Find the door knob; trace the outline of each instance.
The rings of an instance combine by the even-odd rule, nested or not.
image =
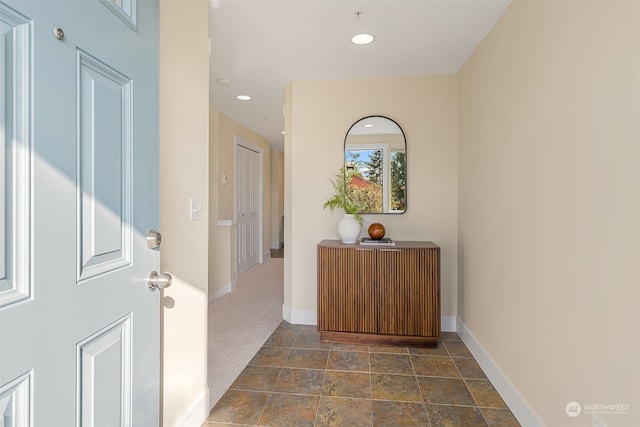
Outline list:
[[[172,283],[172,276],[168,273],[163,273],[159,274],[155,271],[151,271],[148,275],[146,279],[145,279],[148,287],[151,292],[155,291],[157,289],[163,289],[169,287]]]

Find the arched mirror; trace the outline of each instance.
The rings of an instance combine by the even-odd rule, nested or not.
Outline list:
[[[350,177],[347,189],[352,199],[357,200],[363,207],[363,213],[367,214],[401,214],[405,212],[407,207],[406,156],[406,139],[402,128],[392,119],[382,116],[368,116],[357,121],[349,129],[346,135],[344,144],[345,164],[345,170]]]

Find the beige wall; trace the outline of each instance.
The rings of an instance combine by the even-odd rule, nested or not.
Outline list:
[[[407,163],[408,211],[402,215],[366,215],[366,223],[380,222],[385,225],[389,237],[398,240],[431,240],[442,247],[442,316],[456,316],[457,286],[457,97],[455,76],[424,76],[418,77],[306,82],[294,83],[287,88],[285,99],[286,109],[285,169],[289,175],[285,184],[285,318],[290,309],[293,322],[315,323],[316,297],[316,244],[322,239],[337,238],[337,224],[342,214],[322,209],[323,204],[333,191],[329,181],[344,163],[343,148],[345,134],[354,122],[365,116],[378,114],[387,116],[398,122],[407,136]]]
[[[525,2],[517,1],[509,8],[459,74],[459,267],[458,316],[545,424],[550,426],[591,425],[591,415],[567,416],[564,406],[573,401],[583,404],[630,404],[628,415],[599,414],[610,426],[640,426],[640,382],[639,253],[640,29],[640,2]]]
[[[163,292],[163,426],[199,425],[208,413],[207,362],[207,323],[208,203],[208,38],[207,0],[179,1],[161,0],[160,6],[160,221],[163,238],[161,254],[161,268],[174,276],[174,283]],[[192,196],[202,198],[204,217],[201,221],[189,221],[189,200]]]
[[[209,138],[210,152],[209,157],[210,168],[209,184],[212,216],[208,219],[210,224],[209,237],[210,250],[209,267],[209,297],[219,296],[235,288],[235,209],[235,136],[239,136],[263,150],[262,156],[263,162],[263,217],[262,254],[268,256],[271,236],[271,150],[268,142],[253,132],[242,126],[221,112],[215,106],[210,106],[209,121],[210,134]],[[226,183],[222,180],[223,175],[227,177]]]
[[[283,319],[293,321],[291,314],[285,312],[293,309],[293,294],[292,275],[293,265],[290,258],[293,254],[291,250],[292,238],[292,216],[294,204],[292,197],[293,180],[291,159],[293,154],[293,146],[292,141],[294,114],[293,107],[293,88],[291,84],[285,87],[284,105],[284,126],[285,130],[284,141],[284,168],[285,172],[284,191],[284,215],[285,219],[284,224],[284,267],[283,276],[284,280],[283,311]],[[309,306],[304,308],[309,311]]]
[[[271,223],[270,246],[273,249],[281,248],[284,243],[284,239],[282,219],[284,215],[284,152],[279,150],[271,150],[271,179]]]
[[[221,177],[220,166],[218,162],[220,138],[218,131],[220,112],[217,108],[210,106],[209,123],[209,197],[210,203],[209,228],[209,262],[208,266],[209,284],[209,299],[213,298],[218,292],[224,292],[225,285],[229,291],[232,287],[235,268],[234,263],[234,227],[219,224],[220,199],[218,196],[220,191],[219,184]]]

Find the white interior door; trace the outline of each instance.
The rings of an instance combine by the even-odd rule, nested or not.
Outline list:
[[[261,170],[260,153],[243,145],[236,144],[236,180],[237,232],[238,272],[242,273],[259,262],[261,203],[260,199],[261,179]]]
[[[0,417],[6,426],[51,426],[126,425],[155,426],[159,425],[159,295],[148,290],[144,280],[148,272],[159,268],[159,252],[146,248],[146,231],[158,228],[158,3],[153,1],[45,0],[36,1],[0,0],[0,193],[0,391]]]

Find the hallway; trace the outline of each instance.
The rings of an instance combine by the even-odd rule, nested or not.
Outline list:
[[[215,404],[281,322],[282,318],[283,290],[283,259],[270,259],[253,267],[238,277],[236,281],[236,288],[233,292],[226,294],[209,304],[208,311],[208,378],[210,407]]]

